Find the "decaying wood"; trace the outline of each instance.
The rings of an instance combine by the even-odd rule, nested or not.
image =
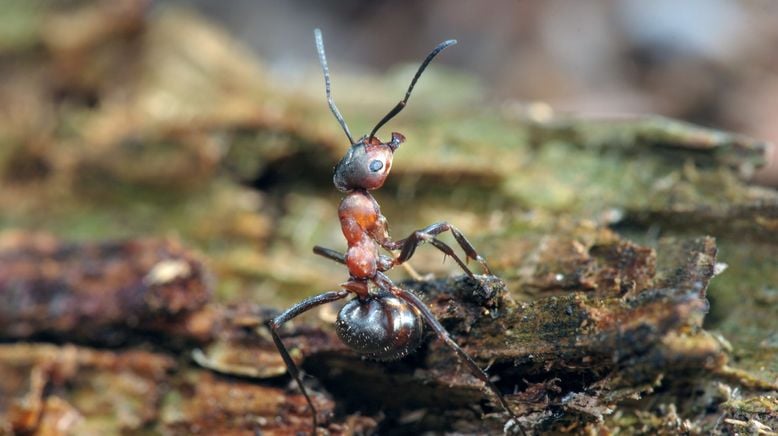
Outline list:
[[[305,400],[300,394],[290,394],[282,387],[261,384],[229,377],[221,377],[176,361],[169,353],[138,351],[102,351],[86,347],[42,344],[0,344],[0,430],[1,434],[23,434],[28,433],[52,435],[79,434],[113,434],[121,432],[136,432],[152,428],[171,434],[257,434],[288,434],[307,430],[310,421]],[[351,416],[341,423],[333,422],[328,428],[331,434],[364,433],[376,424],[369,418]],[[335,404],[328,395],[318,394],[313,398],[324,416],[331,416]]]
[[[7,345],[0,347],[0,368],[5,400],[0,409],[13,430],[40,430],[52,425],[89,426],[96,415],[120,407],[118,403],[149,396],[155,400],[109,424],[119,429],[158,428],[174,432],[264,430],[269,434],[304,429],[309,422],[303,397],[286,387],[284,366],[261,323],[274,312],[244,304],[224,308],[209,301],[207,272],[182,248],[167,241],[144,240],[101,244],[63,244],[50,238],[18,234],[6,239],[0,257],[4,260],[0,296],[20,312],[3,311],[3,335],[7,338],[30,338],[45,333],[87,344],[104,345],[104,336],[95,332],[108,329],[113,336],[143,342],[142,333],[157,332],[156,352],[98,350],[82,347],[47,345]],[[619,407],[629,409],[628,403],[662,388],[683,390],[673,380],[725,379],[726,354],[719,341],[701,328],[707,305],[705,290],[716,271],[716,245],[711,238],[663,241],[656,251],[630,243],[605,230],[585,245],[574,241],[539,244],[536,248],[546,253],[553,245],[560,261],[553,266],[560,287],[549,286],[547,265],[525,273],[528,279],[509,289],[496,277],[483,277],[487,286],[480,290],[466,277],[402,283],[422,297],[465,350],[490,371],[528,428],[539,430],[570,430],[601,422]],[[294,358],[322,384],[313,390],[322,415],[333,433],[359,432],[376,426],[413,431],[432,429],[468,432],[498,432],[504,420],[479,381],[462,369],[453,355],[430,335],[422,348],[406,360],[387,364],[364,360],[342,345],[325,322],[297,323],[282,332]],[[189,315],[209,312],[208,335],[193,335],[184,350],[175,335],[186,335]],[[79,321],[83,312],[75,309],[90,289],[104,316]],[[135,386],[128,396],[109,401],[95,384],[99,382]],[[73,399],[87,396],[106,405],[98,412]],[[160,265],[188,265],[187,275],[161,272]],[[517,302],[512,296],[527,291],[537,296],[530,302]],[[144,328],[123,318],[122,313],[148,322]],[[738,408],[729,420],[743,418],[744,409]],[[90,267],[89,286],[79,286]],[[750,419],[770,420],[756,413]],[[56,316],[32,316],[53,311]]]
[[[103,351],[72,346],[21,344],[0,344],[0,408],[3,412],[0,429],[5,434],[37,433],[42,434],[65,434],[78,430],[100,431],[101,422],[111,425],[102,431],[107,431],[112,428],[139,429],[156,421],[165,389],[163,384],[176,362],[169,356],[134,350],[121,352]],[[116,413],[123,409],[125,413]]]
[[[202,340],[211,336],[208,312],[202,310],[211,297],[211,281],[201,261],[179,244],[170,240],[143,239],[130,241],[89,244],[67,244],[45,235],[24,233],[4,233],[0,240],[0,335],[6,338],[30,338],[48,336],[65,340],[78,339],[113,344],[122,343],[134,334],[163,333],[180,340]]]
[[[650,392],[668,373],[711,374],[724,365],[726,359],[718,343],[700,328],[707,305],[704,292],[714,271],[715,247],[712,239],[703,239],[670,244],[667,255],[678,261],[670,270],[660,270],[645,287],[633,289],[621,296],[599,296],[591,292],[570,292],[566,295],[539,298],[530,303],[513,303],[503,289],[487,301],[473,293],[473,285],[463,278],[405,283],[424,297],[436,314],[471,355],[483,364],[491,366],[491,374],[499,376],[500,384],[508,391],[518,391],[510,400],[533,428],[549,430],[599,420],[620,402]],[[379,387],[375,393],[364,393],[378,402],[387,397],[400,406],[410,404],[417,408],[431,408],[430,416],[437,414],[454,417],[486,399],[477,381],[459,367],[450,353],[433,343],[424,355],[426,367],[423,371],[402,368],[382,382],[379,376],[370,377],[371,384]],[[341,373],[336,376],[338,389],[364,385],[361,379],[370,368],[356,359],[328,356]],[[630,271],[617,257],[605,258],[599,266],[583,264],[595,273],[617,270],[623,275],[622,280],[628,283],[634,279],[646,280],[642,267]],[[491,416],[482,427],[459,427],[458,431],[498,431],[500,423],[499,417]],[[421,383],[437,401],[418,402],[418,389],[408,390],[414,383]],[[619,240],[609,247],[598,247],[597,251],[617,251],[633,245]],[[643,256],[653,258],[652,250],[642,250]],[[357,374],[352,377],[341,375],[351,371]],[[644,259],[638,265],[654,262]],[[559,272],[570,274],[575,268]]]

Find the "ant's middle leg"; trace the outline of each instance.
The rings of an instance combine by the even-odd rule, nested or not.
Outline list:
[[[414,232],[407,238],[387,244],[387,248],[391,250],[402,250],[396,261],[397,264],[403,263],[412,257],[417,247],[425,242],[429,242],[445,254],[451,256],[469,276],[473,276],[469,269],[453,251],[448,245],[436,239],[435,236],[446,231],[450,231],[457,242],[466,254],[466,258],[475,260],[480,263],[487,274],[491,274],[484,258],[478,254],[473,246],[461,232],[455,227],[446,222],[440,222]]]
[[[300,372],[290,355],[277,332],[281,325],[301,314],[311,309],[320,305],[336,301],[346,297],[350,292],[345,290],[327,292],[308,298],[296,304],[279,315],[274,318],[267,321],[266,324],[269,329],[273,340],[290,374],[296,382],[307,402],[312,416],[312,430],[311,434],[315,436],[318,425],[317,413],[314,405],[302,382]]]

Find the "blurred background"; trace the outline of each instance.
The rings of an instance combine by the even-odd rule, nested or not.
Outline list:
[[[435,61],[475,76],[487,98],[496,103],[513,100],[546,102],[558,111],[598,116],[655,113],[773,141],[778,140],[778,51],[778,5],[769,1],[690,0],[681,3],[668,0],[645,2],[639,0],[582,2],[496,0],[487,6],[465,0],[416,2],[411,0],[389,1],[262,1],[238,0],[218,3],[204,0],[175,2],[193,7],[217,22],[263,57],[273,72],[294,81],[316,61],[310,29],[320,26],[324,31],[332,69],[381,74],[400,62],[414,63],[439,42],[449,38],[458,39],[459,45]],[[778,175],[764,171],[757,178],[765,183],[778,184]],[[336,88],[340,91],[349,84],[335,77]]]
[[[763,1],[692,0],[567,2],[493,1],[486,5],[468,1],[298,1],[4,0],[0,26],[0,226],[10,231],[45,231],[70,241],[171,235],[204,252],[217,277],[217,294],[225,299],[243,298],[276,305],[340,283],[346,272],[309,253],[315,243],[342,250],[344,244],[335,214],[340,195],[331,184],[332,168],[345,151],[346,141],[327,108],[311,30],[322,27],[332,73],[334,97],[356,136],[367,131],[402,96],[420,60],[440,41],[455,37],[460,43],[440,55],[421,79],[407,109],[378,134],[400,131],[409,138],[396,157],[392,175],[377,196],[398,240],[414,229],[445,219],[455,223],[478,242],[547,217],[611,224],[624,217],[655,216],[693,203],[700,211],[754,203],[751,184],[777,184],[770,165],[738,164],[739,171],[702,186],[695,162],[672,156],[668,162],[652,152],[630,151],[642,135],[611,128],[607,120],[628,120],[640,114],[657,114],[771,141],[778,140],[775,118],[778,108],[778,3]],[[577,134],[552,126],[556,118],[605,119],[604,130]],[[420,250],[417,261],[425,272],[456,272],[432,250]],[[692,232],[725,235],[735,215],[723,210],[723,222],[705,218]],[[486,257],[522,257],[488,243]],[[642,220],[639,232],[663,228]]]

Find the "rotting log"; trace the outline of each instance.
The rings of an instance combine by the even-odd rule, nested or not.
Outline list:
[[[715,245],[710,238],[669,244],[667,255],[679,261],[669,270],[659,270],[647,286],[619,296],[599,296],[595,293],[577,292],[538,298],[530,303],[515,303],[499,286],[491,297],[474,293],[474,285],[463,278],[404,283],[421,295],[466,351],[485,366],[490,366],[490,374],[499,377],[499,385],[507,392],[518,392],[508,398],[525,421],[525,426],[545,430],[558,430],[601,420],[603,415],[614,411],[618,402],[651,392],[669,373],[712,374],[727,362],[718,343],[700,328],[707,306],[704,292],[714,272]],[[319,364],[315,355],[304,365],[317,374],[336,396],[355,391],[360,386],[372,386],[359,392],[384,408],[388,397],[398,411],[396,423],[410,424],[404,415],[415,409],[426,408],[427,414],[414,415],[417,420],[408,431],[458,423],[454,430],[463,432],[498,431],[503,423],[498,414],[489,414],[484,422],[477,419],[481,413],[500,410],[481,406],[487,397],[477,380],[459,366],[445,347],[431,341],[429,347],[423,350],[419,368],[399,363],[370,376],[370,365],[344,356],[324,356],[324,369],[314,368]],[[645,277],[641,268],[631,272],[621,267],[625,281]],[[617,267],[620,258],[612,258],[613,264],[603,263],[598,267],[606,270]],[[632,244],[619,241],[607,249],[617,251]],[[654,257],[653,251],[645,250],[643,256]]]
[[[75,375],[99,380],[109,374],[80,373],[95,365],[117,379],[110,383],[130,383],[134,377],[149,378],[132,369],[131,375],[120,369],[127,358],[142,368],[161,368],[153,376],[160,411],[138,413],[130,421],[113,422],[114,428],[131,429],[135,424],[174,432],[263,429],[270,433],[304,429],[308,422],[304,400],[295,389],[288,389],[285,368],[262,324],[274,311],[244,303],[223,307],[209,301],[206,270],[177,244],[155,240],[92,244],[65,244],[39,235],[16,234],[3,239],[0,297],[6,305],[1,319],[4,340],[53,337],[59,342],[77,341],[89,347],[106,345],[104,331],[123,339],[121,351],[71,346],[6,344],[0,348],[0,368],[19,373],[6,379],[24,381],[3,389],[8,399],[0,411],[15,428],[40,428],[50,421],[78,416],[88,425],[98,413],[68,399],[74,383],[63,383],[59,375],[63,364]],[[481,276],[487,286],[479,290],[471,280],[462,276],[401,284],[419,294],[462,347],[493,375],[528,429],[562,431],[601,425],[616,411],[640,410],[632,402],[661,394],[661,398],[683,398],[691,387],[706,380],[738,381],[727,366],[727,354],[720,341],[701,327],[708,306],[705,289],[717,271],[716,246],[712,238],[663,240],[655,250],[625,241],[609,231],[584,232],[566,241],[564,233],[542,241],[530,257],[556,256],[557,263],[528,263],[508,289],[500,278]],[[499,432],[505,420],[480,383],[430,333],[419,351],[398,363],[368,362],[342,345],[326,321],[333,310],[320,312],[318,323],[309,317],[284,328],[283,336],[293,358],[321,383],[311,387],[331,432],[346,434],[374,428],[377,423],[379,431]],[[703,404],[709,414],[728,413],[735,427],[749,413],[724,397]],[[91,319],[77,303],[93,298],[104,309]],[[160,272],[159,265],[188,265],[198,275]],[[743,391],[766,392],[774,385],[742,383]],[[189,328],[191,317],[202,317],[195,335]],[[155,348],[155,352],[134,351],[146,342]],[[242,398],[237,402],[209,401],[210,398]],[[57,382],[60,395],[43,388]],[[110,392],[91,392],[97,402]],[[699,429],[714,421],[699,419]],[[678,408],[678,413],[701,407]],[[129,322],[123,315],[145,323]]]
[[[305,400],[301,394],[290,393],[282,387],[221,376],[180,363],[167,353],[134,350],[110,351],[70,345],[62,346],[47,344],[1,344],[0,352],[0,434],[44,434],[48,435],[137,433],[151,429],[168,434],[217,434],[252,435],[258,432],[270,435],[294,434],[309,429],[310,418]],[[328,428],[331,435],[363,434],[375,426],[375,422],[368,417],[348,416],[342,421],[332,420]],[[335,404],[330,396],[317,393],[313,398],[323,416],[331,416]]]
[[[0,337],[7,339],[25,339],[45,337],[63,340],[77,340],[113,345],[124,343],[133,335],[160,334],[180,340],[207,340],[211,334],[210,316],[205,306],[211,299],[211,283],[203,264],[194,254],[175,241],[148,239],[84,244],[66,243],[46,235],[6,231],[0,238]]]

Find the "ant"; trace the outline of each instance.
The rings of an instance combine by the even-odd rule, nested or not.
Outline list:
[[[316,409],[301,380],[300,372],[276,331],[286,322],[315,307],[342,299],[352,294],[356,295],[341,308],[336,321],[336,333],[345,344],[358,353],[372,359],[388,361],[402,358],[420,346],[424,322],[467,365],[471,372],[487,386],[511,418],[506,426],[506,430],[518,424],[518,419],[501,393],[487,375],[452,338],[423,302],[414,294],[395,285],[384,272],[409,260],[419,245],[427,242],[454,260],[470,278],[481,284],[473,273],[448,245],[435,237],[439,234],[449,230],[468,258],[479,262],[486,274],[491,274],[485,260],[459,230],[446,222],[437,223],[413,232],[406,238],[394,242],[389,235],[387,219],[380,213],[379,205],[369,191],[377,189],[383,185],[392,165],[393,154],[405,140],[403,134],[392,132],[390,141],[382,142],[375,135],[382,126],[403,110],[418,79],[434,57],[449,46],[456,44],[456,40],[448,40],[438,45],[424,60],[412,80],[404,98],[379,121],[369,134],[355,142],[331,95],[330,79],[321,31],[315,28],[315,42],[324,77],[326,96],[331,111],[343,129],[351,146],[335,168],[333,181],[336,188],[345,193],[338,210],[342,231],[349,247],[345,253],[315,245],[314,253],[347,266],[350,277],[339,290],[326,292],[303,300],[267,322],[273,340],[291,375],[306,399],[312,416],[314,435],[318,426]],[[400,250],[397,257],[379,254],[379,247],[391,253]],[[525,433],[519,424],[520,433]]]

